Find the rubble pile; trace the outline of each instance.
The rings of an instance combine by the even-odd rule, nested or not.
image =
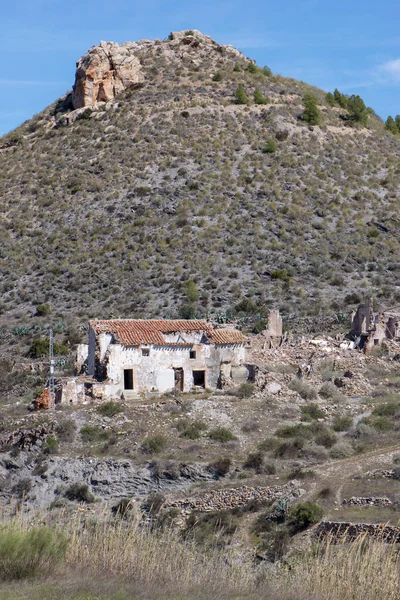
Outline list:
[[[348,506],[356,506],[360,507],[369,506],[383,506],[381,507],[392,505],[392,501],[385,497],[352,497],[349,499],[343,501],[343,505]]]
[[[301,495],[301,491],[295,481],[283,486],[267,487],[253,487],[243,486],[239,488],[214,490],[209,492],[198,498],[186,498],[182,500],[174,501],[168,503],[164,508],[176,508],[181,509],[182,514],[189,514],[193,511],[208,512],[231,509],[245,506],[253,501],[257,501],[269,504],[278,499],[292,499]]]
[[[392,469],[387,469],[385,470],[380,470],[368,471],[364,473],[363,477],[366,478],[370,478],[374,479],[385,478],[392,479],[394,476],[394,470]]]

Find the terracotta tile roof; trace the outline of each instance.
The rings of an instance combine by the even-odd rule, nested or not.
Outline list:
[[[171,343],[166,341],[163,334],[180,333],[197,331],[204,332],[212,344],[240,344],[245,342],[245,338],[241,332],[237,330],[219,329],[213,329],[212,326],[203,320],[119,320],[93,320],[88,322],[96,333],[108,333],[113,334],[120,343],[125,346],[137,346],[143,344],[166,345],[171,345]],[[174,345],[185,345],[185,342],[181,341]]]

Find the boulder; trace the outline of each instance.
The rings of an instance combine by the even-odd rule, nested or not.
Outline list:
[[[78,61],[72,97],[72,101],[74,109],[93,106],[98,102],[108,102],[132,85],[136,85],[144,81],[144,76],[140,62],[134,53],[138,48],[137,44],[128,42],[120,45],[115,42],[102,42],[98,45],[93,47]]]

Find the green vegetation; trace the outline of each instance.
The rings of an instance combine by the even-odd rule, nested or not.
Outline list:
[[[86,425],[80,429],[80,434],[81,438],[84,443],[91,443],[108,440],[110,434],[109,432],[100,428],[96,426]]]
[[[68,487],[64,494],[67,499],[71,501],[76,501],[86,503],[91,503],[95,502],[95,497],[90,491],[88,485],[84,483],[74,483]]]
[[[241,83],[237,88],[235,92],[235,100],[236,104],[242,105],[246,105],[249,103],[249,99],[247,95],[243,85]]]
[[[64,559],[68,544],[66,536],[48,527],[36,527],[25,531],[13,525],[3,525],[0,530],[0,580],[18,580],[43,576],[50,574],[60,562]]]
[[[254,103],[258,105],[263,105],[268,104],[269,101],[260,90],[261,89],[257,88],[254,91]]]
[[[167,439],[163,435],[157,434],[155,435],[146,437],[142,444],[142,451],[147,454],[155,454],[160,452],[166,448],[167,444]]]
[[[265,154],[271,154],[277,151],[277,146],[275,140],[271,139],[270,139],[266,141],[262,148],[262,152]]]
[[[318,101],[317,97],[310,93],[306,93],[303,98],[304,108],[302,115],[302,119],[311,125],[320,125],[321,121],[321,115],[320,111],[318,107]]]
[[[236,436],[228,429],[224,427],[216,427],[209,432],[208,437],[213,441],[224,443],[231,441],[236,440]]]
[[[109,401],[100,404],[96,409],[99,414],[106,417],[112,417],[117,415],[123,412],[124,410],[123,406],[118,402],[114,401]]]
[[[293,531],[297,532],[305,529],[314,524],[318,523],[322,518],[323,514],[323,510],[318,504],[310,502],[303,502],[305,503],[300,503],[291,509],[289,513],[289,523]]]

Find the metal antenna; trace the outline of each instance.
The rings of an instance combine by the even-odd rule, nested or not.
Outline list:
[[[50,369],[49,376],[49,386],[52,406],[56,405],[55,404],[55,388],[54,371],[55,367],[54,354],[54,338],[53,329],[50,329],[49,348]]]

